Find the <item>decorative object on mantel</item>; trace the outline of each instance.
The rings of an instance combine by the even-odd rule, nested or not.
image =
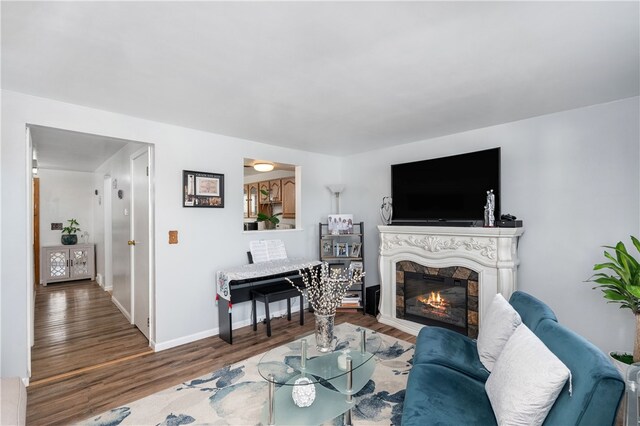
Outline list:
[[[64,245],[73,245],[77,244],[77,236],[76,232],[82,230],[79,228],[79,224],[75,218],[73,218],[66,221],[70,223],[62,229],[61,243]]]
[[[193,171],[183,170],[183,207],[203,207],[224,208],[224,175],[222,174]]]
[[[386,196],[382,198],[382,203],[380,209],[380,215],[384,226],[385,225],[391,225],[393,212],[392,203],[392,197]]]
[[[316,268],[310,268],[299,271],[304,285],[304,289],[299,288],[290,278],[284,277],[288,282],[306,296],[309,303],[314,310],[316,325],[315,333],[317,349],[321,352],[330,352],[333,339],[333,332],[336,309],[342,305],[342,301],[348,290],[355,284],[360,282],[365,273],[359,270],[349,271],[345,269],[331,269],[326,261]]]
[[[484,209],[484,227],[495,227],[495,196],[492,188],[487,192],[486,203]]]
[[[614,255],[604,250],[604,256],[610,261],[594,265],[593,271],[610,270],[611,274],[600,272],[593,275],[588,281],[598,284],[592,289],[600,288],[609,303],[619,303],[621,308],[630,309],[635,316],[636,322],[636,329],[633,356],[633,362],[640,362],[640,264],[636,258],[630,254],[622,241],[613,246],[603,246],[608,249],[614,250]],[[632,242],[638,252],[640,252],[640,242],[636,237],[630,236]],[[620,356],[616,359],[622,361]]]
[[[292,391],[292,398],[296,406],[303,408],[308,407],[314,402],[316,395],[315,386],[308,377],[302,377],[295,380],[294,385]]]

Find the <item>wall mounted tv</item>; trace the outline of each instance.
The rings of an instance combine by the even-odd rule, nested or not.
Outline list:
[[[392,165],[391,170],[393,213],[392,225],[483,226],[486,191],[493,189],[495,196],[495,218],[500,219],[500,147],[486,150],[445,157]]]

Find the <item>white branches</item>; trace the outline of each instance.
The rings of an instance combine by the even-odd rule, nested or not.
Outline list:
[[[324,315],[330,315],[335,314],[336,310],[342,303],[343,298],[351,286],[361,281],[364,272],[358,269],[330,269],[328,263],[324,262],[317,268],[309,268],[299,271],[305,288],[301,288],[288,278],[285,279],[303,294],[305,294],[310,304],[317,313]]]

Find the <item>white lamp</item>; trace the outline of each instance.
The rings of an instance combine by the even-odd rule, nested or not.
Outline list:
[[[274,165],[269,163],[255,163],[253,167],[256,171],[263,172],[268,172],[273,170],[274,169]]]
[[[334,194],[335,194],[336,200],[337,214],[340,214],[340,204],[339,199],[340,193],[344,191],[346,185],[342,184],[333,184],[327,186],[330,191]]]

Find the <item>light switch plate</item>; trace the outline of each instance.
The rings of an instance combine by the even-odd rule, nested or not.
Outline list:
[[[170,230],[169,233],[169,244],[178,244],[178,231],[176,230]]]

